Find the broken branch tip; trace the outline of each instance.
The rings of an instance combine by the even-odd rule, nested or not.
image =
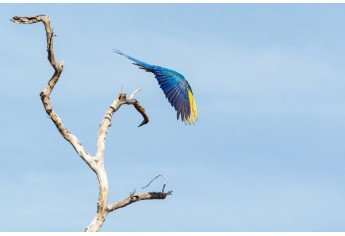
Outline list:
[[[136,93],[140,92],[142,89],[143,88],[139,88],[137,89],[130,95],[130,99],[133,99]]]

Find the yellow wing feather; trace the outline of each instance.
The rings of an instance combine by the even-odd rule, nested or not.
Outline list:
[[[198,113],[196,103],[194,99],[193,95],[191,91],[188,91],[188,95],[190,104],[190,111],[189,118],[184,120],[185,124],[195,124],[195,123],[198,119]]]

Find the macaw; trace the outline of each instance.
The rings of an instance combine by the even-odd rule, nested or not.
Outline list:
[[[153,73],[170,104],[174,107],[177,112],[177,120],[181,116],[182,121],[186,124],[195,124],[198,118],[198,113],[196,103],[194,99],[192,89],[187,80],[179,73],[173,70],[159,66],[149,64],[136,59],[118,50],[113,51],[117,53],[126,57],[135,63],[132,64],[139,66],[139,68],[149,72]]]

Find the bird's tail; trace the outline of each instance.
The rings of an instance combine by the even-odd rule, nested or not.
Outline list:
[[[117,53],[121,55],[123,55],[127,57],[129,56],[117,49],[113,49],[113,52]]]
[[[117,53],[126,57],[134,62],[133,64],[134,64],[140,67],[140,69],[143,69],[147,71],[148,72],[152,72],[152,70],[155,66],[144,62],[132,57],[131,56],[124,53],[117,49],[113,49],[113,52],[116,53]]]

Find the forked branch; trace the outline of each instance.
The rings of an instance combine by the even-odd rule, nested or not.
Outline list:
[[[108,194],[108,183],[107,174],[104,165],[104,155],[106,135],[111,124],[113,114],[124,104],[133,105],[139,113],[143,116],[144,120],[139,126],[149,123],[149,118],[146,113],[144,108],[133,96],[142,89],[139,89],[133,92],[129,99],[127,98],[125,93],[120,93],[114,100],[107,110],[101,122],[97,138],[96,156],[91,156],[82,145],[80,141],[72,134],[71,134],[63,124],[61,119],[54,110],[49,97],[60,77],[63,70],[64,62],[56,63],[53,47],[53,41],[54,33],[50,25],[50,20],[48,16],[44,15],[39,15],[31,17],[20,17],[16,16],[11,19],[12,22],[20,24],[30,24],[42,22],[44,25],[46,33],[48,59],[55,72],[40,95],[43,105],[46,112],[64,139],[69,142],[82,159],[95,173],[99,182],[99,195],[97,205],[97,210],[93,220],[83,231],[98,231],[104,222],[108,213],[120,208],[124,207],[130,204],[141,200],[160,199],[164,199],[171,194],[171,191],[166,193],[155,193],[157,192],[132,194],[131,196],[117,203],[109,205],[107,204]]]

